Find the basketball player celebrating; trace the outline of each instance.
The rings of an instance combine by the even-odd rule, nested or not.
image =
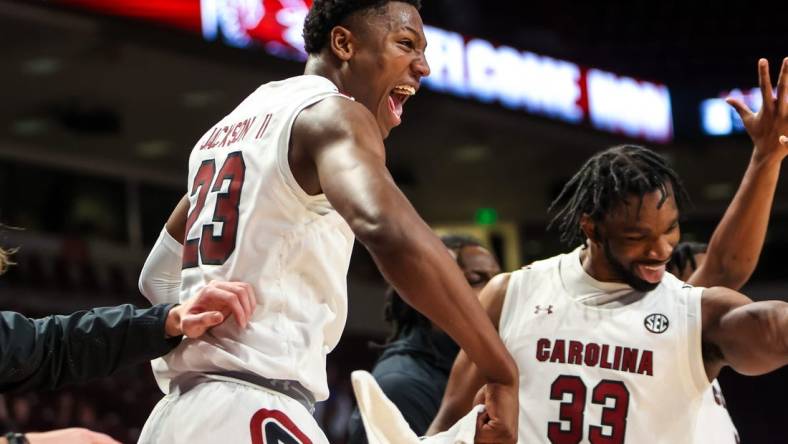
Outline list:
[[[189,212],[185,220],[181,297],[191,294],[212,279],[249,281],[260,300],[248,327],[222,326],[202,340],[186,340],[165,358],[164,376],[171,379],[170,392],[157,406],[146,423],[140,441],[167,443],[327,443],[310,413],[312,403],[328,397],[324,358],[339,340],[346,318],[346,274],[355,235],[368,249],[385,277],[408,302],[452,336],[467,352],[485,378],[486,411],[476,442],[515,442],[517,422],[517,372],[514,363],[451,256],[398,189],[385,166],[384,138],[401,122],[404,104],[418,90],[420,78],[430,73],[423,53],[426,45],[417,0],[317,0],[310,11],[303,30],[308,54],[305,75],[263,85],[197,141],[189,162]]]
[[[709,384],[726,364],[746,375],[764,374],[788,363],[788,303],[777,301],[754,302],[738,292],[723,287],[703,288],[685,284],[664,269],[680,236],[678,219],[686,194],[676,173],[655,152],[636,146],[618,146],[594,155],[567,184],[551,208],[562,239],[572,245],[585,244],[572,252],[534,263],[522,270],[494,278],[481,294],[482,301],[520,370],[520,441],[562,443],[692,443],[698,407]],[[769,82],[767,65],[760,70],[765,103],[757,115],[736,102],[760,140],[772,143],[788,130],[788,58],[782,66],[775,99]],[[431,431],[445,430],[468,411],[482,380],[462,351],[452,370],[444,400]]]

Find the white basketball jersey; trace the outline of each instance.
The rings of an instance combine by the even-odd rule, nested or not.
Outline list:
[[[656,289],[644,295],[623,284],[596,281],[582,269],[578,250],[535,263],[511,274],[499,326],[500,335],[518,365],[520,373],[520,402],[519,443],[589,444],[656,443],[675,444],[692,442],[698,406],[703,392],[709,385],[701,355],[700,288],[689,287],[668,272]],[[623,306],[606,308],[584,304],[580,300],[598,295],[617,294],[635,296],[635,301]]]
[[[738,433],[726,407],[726,403],[719,382],[715,379],[710,387],[705,391],[699,411],[694,443],[697,444],[738,444],[740,441]]]
[[[260,87],[202,137],[192,150],[189,161],[189,192],[190,206],[183,257],[181,300],[189,298],[212,279],[249,282],[255,290],[258,304],[249,327],[243,330],[232,320],[212,330],[200,340],[187,339],[165,358],[168,369],[161,376],[170,378],[182,372],[244,371],[273,379],[296,380],[312,392],[318,401],[328,398],[325,357],[336,346],[346,322],[347,306],[346,276],[354,240],[352,231],[323,195],[309,196],[297,183],[289,168],[288,151],[292,124],[303,109],[325,98],[340,95],[335,85],[326,78],[306,75],[266,84]]]

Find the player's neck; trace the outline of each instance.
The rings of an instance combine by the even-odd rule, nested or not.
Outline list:
[[[587,291],[572,293],[571,297],[581,304],[603,308],[615,308],[627,306],[639,301],[646,296],[646,293],[636,291],[627,285],[620,285],[621,279],[612,280],[610,279],[604,281],[591,274],[589,270],[592,264],[591,255],[588,248],[580,251],[579,257],[580,261],[580,273],[596,281],[606,284],[606,288],[600,288],[598,283],[591,283],[592,287],[599,288],[599,291]],[[611,283],[620,284],[616,286],[610,286]],[[580,277],[581,280],[585,278]]]
[[[314,54],[308,56],[304,71],[304,75],[318,75],[326,78],[336,85],[339,91],[344,93],[346,89],[339,69],[319,54],[314,56]]]
[[[589,246],[580,251],[580,258],[582,266],[586,273],[596,280],[601,282],[624,283],[622,277],[617,274],[606,258],[601,246],[589,241]]]

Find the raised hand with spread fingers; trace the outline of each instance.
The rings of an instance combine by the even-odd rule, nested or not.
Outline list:
[[[734,107],[742,119],[744,126],[756,146],[756,155],[765,156],[776,155],[781,161],[788,153],[788,113],[788,56],[782,62],[776,90],[773,90],[769,72],[769,65],[767,59],[760,59],[758,63],[759,77],[759,82],[762,98],[762,105],[756,114],[738,98],[727,98],[727,103]]]

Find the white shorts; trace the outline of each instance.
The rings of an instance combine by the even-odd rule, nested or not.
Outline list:
[[[299,402],[283,394],[241,381],[215,380],[206,380],[183,392],[176,388],[158,402],[145,424],[138,443],[147,444],[328,444],[328,440],[309,411]]]

